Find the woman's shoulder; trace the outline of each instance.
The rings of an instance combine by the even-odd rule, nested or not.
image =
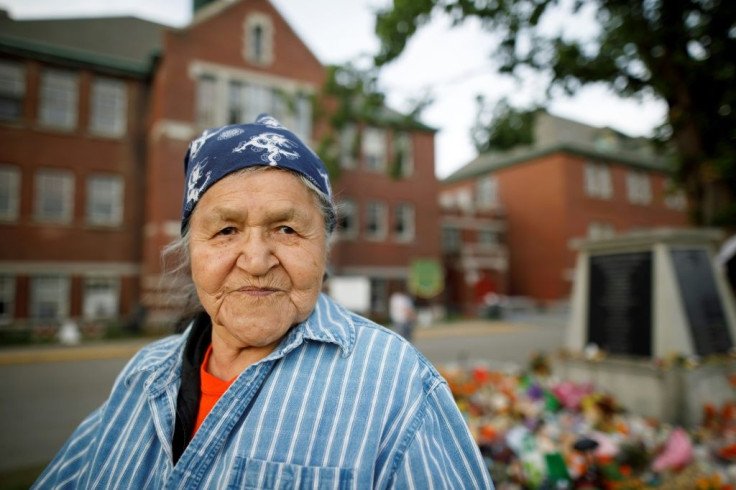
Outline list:
[[[397,370],[396,375],[402,377],[406,382],[421,383],[426,391],[430,391],[445,382],[431,362],[412,344],[399,334],[369,319],[355,313],[351,313],[356,332],[355,352],[359,355],[369,355]]]
[[[145,372],[154,371],[161,369],[170,369],[181,357],[181,352],[186,341],[186,333],[172,335],[153,341],[139,350],[129,361],[118,377],[118,381],[122,381],[128,384],[135,375]]]

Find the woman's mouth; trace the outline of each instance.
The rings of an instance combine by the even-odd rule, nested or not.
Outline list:
[[[279,292],[279,289],[269,288],[246,287],[242,287],[236,291],[253,297],[264,297]]]

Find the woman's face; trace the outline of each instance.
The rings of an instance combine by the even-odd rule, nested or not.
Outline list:
[[[321,289],[326,263],[326,236],[323,217],[311,193],[299,178],[288,172],[267,170],[227,176],[207,190],[196,206],[190,221],[190,247],[192,276],[200,301],[213,322],[213,332],[231,345],[242,348],[267,346],[278,342],[292,326],[306,319],[314,308]]]

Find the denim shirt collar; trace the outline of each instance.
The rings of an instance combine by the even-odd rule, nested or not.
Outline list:
[[[307,341],[311,341],[334,344],[341,349],[343,358],[349,356],[353,349],[356,337],[356,329],[352,314],[324,294],[320,294],[314,309],[307,319],[289,330],[277,348],[265,358],[258,362],[273,361],[283,357]],[[126,375],[125,382],[129,385],[133,377],[143,372],[148,372],[152,374],[145,383],[145,388],[152,394],[159,392],[178,380],[180,375],[182,353],[191,330],[191,323],[182,335],[170,337],[162,341],[153,348],[162,355],[148,356],[149,361],[142,363]]]

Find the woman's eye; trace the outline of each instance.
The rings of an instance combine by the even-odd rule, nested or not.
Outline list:
[[[231,235],[235,233],[236,231],[235,227],[225,227],[218,232],[218,235]]]
[[[292,228],[288,226],[280,226],[278,230],[279,230],[280,233],[285,234],[294,234],[295,232],[296,231]]]

